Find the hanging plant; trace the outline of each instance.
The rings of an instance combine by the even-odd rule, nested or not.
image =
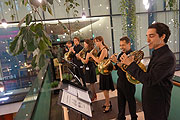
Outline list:
[[[24,51],[24,50],[27,51],[27,55],[28,57],[32,55],[33,57],[32,61],[31,63],[32,67],[36,67],[41,69],[45,64],[47,59],[47,57],[52,59],[52,55],[50,50],[52,46],[49,35],[46,32],[45,28],[45,24],[43,24],[43,20],[39,12],[39,8],[41,8],[42,11],[48,11],[52,16],[52,8],[51,10],[50,4],[53,4],[53,0],[42,0],[41,4],[38,0],[22,0],[22,4],[25,6],[29,5],[31,7],[32,11],[32,12],[28,14],[20,21],[18,26],[20,27],[19,33],[15,36],[14,40],[11,42],[9,47],[10,51],[14,56],[18,55]],[[75,9],[75,7],[79,5],[77,2],[73,2],[77,0],[66,0],[65,3],[66,6],[70,5],[66,11],[69,12],[70,9]],[[12,5],[12,0],[9,0],[4,3],[8,6],[14,5],[13,3]],[[38,15],[41,21],[42,22],[38,23],[36,21],[36,16]],[[60,21],[59,24],[61,24],[65,30],[67,30],[67,26],[66,28]],[[25,21],[25,26],[20,26],[24,23]]]
[[[134,43],[134,42],[136,39],[136,13],[135,0],[121,0],[120,3],[120,12],[122,16],[122,27],[123,35],[128,35],[131,39],[133,43]]]
[[[178,17],[179,13],[177,12],[179,12],[178,7],[178,1],[176,0],[165,0],[166,4],[167,2],[166,8],[170,8],[171,11],[173,11],[173,19],[171,21],[175,24],[173,24],[175,28],[178,28],[179,26]]]

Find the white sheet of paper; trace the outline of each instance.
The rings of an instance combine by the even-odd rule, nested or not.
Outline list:
[[[91,117],[92,117],[92,113],[90,105],[91,104],[80,99],[78,99],[78,97],[73,95],[69,93],[65,90],[63,90],[61,102],[62,103],[75,109],[76,110],[81,112]]]
[[[69,85],[68,86],[67,92],[71,93],[72,95],[77,96],[78,92],[77,94],[77,88],[73,87],[75,86]]]
[[[89,96],[88,91],[86,91],[78,89],[77,91],[78,97],[78,98],[90,103],[91,103],[91,100]]]

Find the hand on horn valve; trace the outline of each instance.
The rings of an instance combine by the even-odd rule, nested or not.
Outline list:
[[[122,64],[129,65],[134,61],[134,56],[131,56],[129,57],[124,53],[120,58]]]

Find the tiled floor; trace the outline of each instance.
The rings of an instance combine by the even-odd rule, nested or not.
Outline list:
[[[102,92],[98,93],[97,94],[97,101],[104,100],[104,96]],[[137,112],[138,118],[138,120],[144,120],[144,114],[141,110],[141,112]],[[115,97],[117,97],[117,90],[116,90],[112,92],[110,90],[109,96],[110,94],[110,98]],[[126,118],[126,120],[131,120],[131,119],[130,115],[127,115]],[[115,120],[115,118],[114,118],[110,120]]]
[[[93,115],[93,117],[88,119],[89,120],[102,120],[101,117],[103,117],[103,120],[115,120],[117,116],[118,112],[117,101],[117,90],[111,91],[109,93],[110,97],[110,101],[111,101],[113,108],[112,106],[112,111],[109,111],[111,112],[105,114],[105,113],[101,112],[103,111],[102,107],[101,107],[104,103],[105,98],[104,97],[103,92],[98,89],[99,87],[98,81],[95,86],[96,86],[97,98],[97,100],[92,103],[92,106],[94,110]],[[144,115],[142,111],[142,107],[141,102],[140,104],[137,100],[137,110],[138,120],[144,120]],[[69,110],[69,116],[70,120],[77,120],[81,119],[79,113],[74,112],[73,110]],[[126,120],[130,120],[131,118],[129,114],[128,105],[126,107],[126,113],[124,113],[128,116],[126,116]],[[88,118],[83,116],[84,120],[88,120],[86,119]]]

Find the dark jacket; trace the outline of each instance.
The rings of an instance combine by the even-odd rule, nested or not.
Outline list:
[[[171,80],[174,74],[175,70],[176,62],[175,57],[171,50],[169,49],[168,45],[164,45],[164,46],[158,49],[153,51],[152,56],[152,57],[148,66],[147,72],[145,72],[134,62],[128,66],[127,70],[129,74],[130,74],[138,80],[143,84],[142,95],[142,100],[143,108],[146,120],[167,120],[169,112],[170,107],[170,103],[172,87],[173,86]]]
[[[76,54],[78,54],[83,48],[80,44],[76,46],[74,46],[74,49],[75,53],[73,59],[73,63],[79,66],[82,66],[83,64],[80,59],[79,61],[76,56]]]
[[[126,76],[126,72],[123,71],[119,66],[115,65],[117,71],[118,77],[119,75],[117,82],[117,89],[121,89],[127,94],[132,91],[132,88],[134,92],[135,90],[135,85],[131,84],[127,79]],[[123,52],[119,54],[117,58],[119,60],[121,56],[121,55],[125,54]],[[127,51],[126,54],[127,55],[133,51],[131,50],[129,51]]]

